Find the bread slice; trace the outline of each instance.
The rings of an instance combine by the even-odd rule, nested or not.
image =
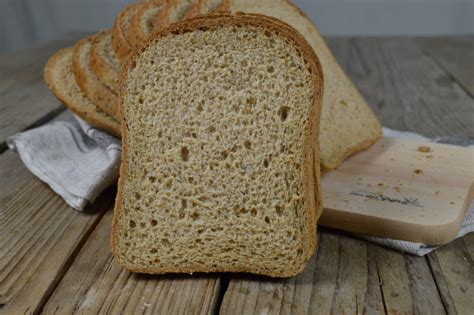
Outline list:
[[[120,61],[124,60],[128,55],[132,48],[127,38],[128,33],[128,29],[134,16],[146,3],[144,2],[139,2],[137,3],[133,3],[129,5],[123,10],[119,14],[116,18],[112,31],[112,46],[117,56]]]
[[[166,1],[164,0],[156,0],[153,2],[148,3],[140,8],[133,18],[131,23],[128,29],[128,38],[131,46],[134,47],[143,42],[154,30],[154,22],[160,12],[164,8]]]
[[[222,0],[197,0],[197,1],[188,11],[184,17],[184,19],[188,19],[201,15],[207,14],[214,11],[218,9],[218,7],[222,5]]]
[[[92,45],[90,55],[90,66],[97,78],[110,89],[115,93],[118,94],[118,75],[120,68],[120,63],[112,47],[111,40],[111,31],[107,30],[99,33],[92,38]]]
[[[75,80],[72,62],[73,48],[66,48],[53,55],[49,60],[45,68],[44,75],[45,80],[49,88],[62,103],[73,112],[95,127],[103,130],[115,136],[120,138],[120,124],[106,113],[97,108],[85,95],[80,89]]]
[[[122,113],[123,148],[121,170],[114,216],[112,239],[112,250],[120,264],[133,271],[146,273],[247,272],[279,277],[293,276],[302,270],[313,252],[316,242],[316,222],[321,212],[319,167],[318,130],[323,88],[322,70],[314,51],[295,30],[273,19],[252,15],[215,15],[178,23],[152,37],[126,61],[121,74],[120,109]]]
[[[188,11],[190,9],[196,4],[198,0],[169,0],[163,9],[158,15],[154,23],[154,29],[159,30],[163,29],[167,27],[171,24],[180,21],[184,18]]]
[[[92,36],[79,41],[74,47],[73,56],[73,65],[76,82],[88,98],[102,110],[115,119],[119,120],[117,109],[118,99],[116,94],[115,94],[101,82],[99,80],[90,67],[90,63],[89,59],[92,45]]]
[[[352,154],[367,148],[379,140],[382,135],[381,125],[366,102],[338,64],[324,40],[312,22],[295,6],[288,0],[223,0],[223,4],[218,9],[222,11],[256,13],[277,18],[289,24],[301,33],[317,53],[322,65],[325,78],[325,86],[320,136],[321,156],[321,167],[326,171],[335,168],[346,158]]]

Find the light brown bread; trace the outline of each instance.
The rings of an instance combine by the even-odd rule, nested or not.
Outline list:
[[[117,95],[118,92],[118,75],[120,68],[120,63],[117,58],[111,44],[111,31],[107,30],[99,33],[92,38],[92,44],[90,56],[90,66],[97,78]]]
[[[93,126],[103,130],[115,136],[120,138],[120,124],[106,113],[97,108],[84,94],[76,83],[73,71],[72,58],[73,52],[73,48],[66,48],[53,55],[49,60],[45,68],[44,77],[49,88],[58,99],[63,102],[66,107]]]
[[[190,8],[184,17],[184,19],[188,19],[201,15],[207,14],[214,11],[220,6],[222,5],[222,0],[197,0],[195,4]]]
[[[132,48],[127,38],[128,33],[128,29],[134,16],[146,3],[144,2],[139,2],[137,3],[133,3],[129,5],[123,10],[119,14],[116,18],[112,31],[112,46],[117,56],[120,61],[124,60],[128,55]]]
[[[325,86],[320,136],[321,156],[321,167],[326,171],[335,168],[346,158],[352,154],[367,148],[379,140],[382,135],[381,125],[366,102],[338,64],[324,40],[312,22],[295,6],[288,0],[223,0],[223,4],[218,9],[222,11],[253,13],[261,14],[277,18],[289,24],[301,33],[317,53],[322,65],[325,78]]]
[[[180,21],[184,18],[188,11],[190,9],[196,4],[198,0],[169,0],[165,6],[162,10],[157,16],[154,22],[154,29],[159,30],[163,29],[167,27],[173,23]]]
[[[248,272],[278,277],[292,276],[301,271],[312,254],[316,243],[316,222],[321,212],[319,167],[318,130],[323,88],[323,76],[317,56],[301,35],[291,28],[275,20],[253,15],[216,15],[179,23],[153,37],[133,53],[122,68],[120,102],[123,136],[123,155],[113,224],[112,241],[113,252],[120,264],[133,271],[149,273]]]
[[[142,43],[154,30],[154,22],[160,12],[164,7],[167,1],[163,0],[156,0],[156,1],[148,3],[140,8],[137,12],[133,18],[128,30],[128,36],[130,44],[133,48],[137,45]]]
[[[90,63],[89,59],[92,45],[92,36],[79,41],[74,47],[73,56],[73,68],[76,81],[80,88],[89,99],[97,106],[112,117],[118,120],[119,118],[117,108],[118,101],[117,96],[106,86],[101,82],[99,80],[90,67]]]

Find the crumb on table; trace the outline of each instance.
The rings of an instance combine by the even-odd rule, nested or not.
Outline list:
[[[418,151],[423,153],[427,153],[431,151],[431,148],[428,146],[419,146],[418,149]]]
[[[414,173],[419,174],[423,174],[423,171],[420,169],[416,169],[415,168]]]

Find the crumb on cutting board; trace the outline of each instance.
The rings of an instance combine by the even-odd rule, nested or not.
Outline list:
[[[428,146],[419,146],[418,149],[419,152],[426,153],[431,152],[431,148]]]
[[[414,173],[419,174],[423,174],[423,171],[420,169],[416,169],[415,168]]]

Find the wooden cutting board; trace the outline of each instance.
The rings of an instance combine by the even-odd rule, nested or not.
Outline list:
[[[456,146],[392,138],[384,138],[368,150],[355,155],[346,160],[338,169],[323,175],[322,182],[324,211],[318,224],[361,234],[379,236],[422,243],[430,245],[444,244],[455,238],[471,201],[474,197],[474,150]]]

